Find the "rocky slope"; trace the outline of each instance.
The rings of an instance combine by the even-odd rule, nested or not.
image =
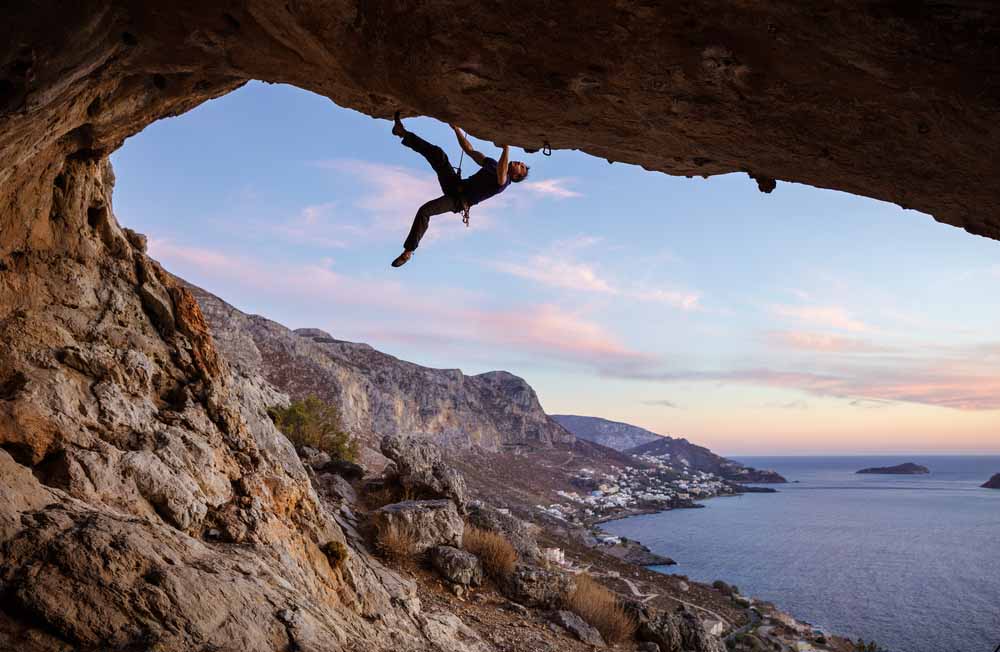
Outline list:
[[[786,479],[774,471],[768,470],[760,470],[745,466],[738,462],[721,457],[704,447],[693,444],[684,439],[677,439],[669,437],[662,437],[655,441],[626,450],[625,453],[642,458],[649,457],[660,459],[674,466],[710,473],[735,482],[770,483],[785,483]]]
[[[501,370],[468,377],[456,369],[432,369],[398,359],[363,344],[341,341],[318,329],[291,330],[267,318],[245,314],[204,290],[189,286],[199,302],[222,353],[246,373],[260,375],[295,398],[314,394],[339,406],[348,430],[370,446],[388,434],[419,433],[450,449],[475,446],[494,451],[522,447],[548,447],[555,443],[571,443],[574,437],[544,413],[532,388],[522,379]]]
[[[575,436],[620,451],[636,447],[651,442],[659,440],[662,436],[639,427],[628,424],[595,417],[571,415],[552,415],[553,418]]]
[[[0,277],[0,649],[21,651],[158,649],[165,652],[204,649],[272,652],[278,648],[327,651],[364,650],[474,650],[478,643],[460,636],[461,622],[421,611],[414,584],[371,556],[352,525],[320,499],[294,450],[265,415],[266,406],[288,400],[261,378],[233,370],[219,354],[195,298],[145,254],[145,238],[118,226],[111,209],[112,172],[107,162],[67,161],[50,191],[50,227],[44,230],[5,232],[4,245],[27,238],[34,245],[4,259]],[[327,557],[338,545],[349,551],[346,559]]]
[[[1000,489],[1000,473],[999,473],[992,476],[987,482],[982,485],[982,488],[993,489]]]

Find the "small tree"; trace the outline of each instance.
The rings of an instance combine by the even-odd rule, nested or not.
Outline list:
[[[326,452],[332,457],[352,461],[357,457],[358,449],[357,443],[344,431],[339,411],[334,405],[325,402],[311,394],[305,400],[292,402],[288,407],[274,407],[269,410],[269,414],[277,427],[296,447],[307,446]]]

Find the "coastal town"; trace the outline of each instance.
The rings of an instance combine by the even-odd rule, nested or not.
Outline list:
[[[536,507],[547,515],[566,522],[590,524],[638,513],[661,511],[678,508],[694,508],[702,506],[694,501],[719,496],[734,495],[751,491],[774,491],[770,489],[751,488],[711,472],[693,469],[686,459],[673,457],[670,453],[652,454],[646,453],[631,456],[638,462],[636,466],[611,466],[608,471],[602,472],[589,468],[580,468],[570,482],[576,489],[572,491],[559,490],[555,493],[562,501]],[[730,475],[757,479],[761,473],[734,463]]]

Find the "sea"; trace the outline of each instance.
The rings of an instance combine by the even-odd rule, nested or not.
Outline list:
[[[703,501],[704,509],[681,509],[609,522],[602,526],[607,532],[641,541],[656,553],[672,557],[678,565],[653,569],[709,583],[717,579],[739,586],[740,593],[774,603],[780,609],[828,633],[876,642],[890,652],[994,652],[1000,645],[1000,492],[979,487],[1000,469],[1000,456],[906,456],[886,457],[741,457],[738,461],[757,468],[777,470],[790,484],[774,486],[779,493],[714,498]],[[893,465],[910,461],[930,468],[929,476],[856,475],[861,468]]]

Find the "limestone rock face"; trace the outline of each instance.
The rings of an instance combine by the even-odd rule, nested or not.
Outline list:
[[[588,2],[568,12],[561,3],[483,3],[458,0],[430,3],[366,3],[349,0],[208,0],[200,2],[98,0],[68,4],[49,0],[6,7],[0,38],[0,205],[20,232],[0,245],[2,255],[45,242],[53,184],[68,159],[98,161],[151,121],[182,112],[253,79],[297,85],[367,114],[388,118],[397,107],[461,124],[478,137],[525,147],[578,148],[600,157],[675,174],[703,175],[746,171],[766,193],[781,179],[842,190],[899,203],[986,237],[1000,238],[1000,193],[995,182],[1000,136],[993,127],[1000,104],[1000,6],[976,0],[936,3],[832,1],[819,6],[794,0],[754,3],[701,0],[692,3]],[[150,305],[157,303],[156,287],[150,287]]]
[[[564,610],[559,610],[552,613],[550,617],[552,621],[566,630],[579,640],[589,645],[600,647],[604,647],[605,643],[599,631],[585,621],[579,616],[572,612]]]
[[[544,413],[535,393],[525,381],[507,372],[493,372],[469,377],[456,370],[433,369],[403,361],[362,344],[341,341],[318,329],[291,330],[265,318],[244,314],[208,292],[189,286],[201,305],[222,352],[237,365],[267,378],[276,386],[298,398],[312,393],[339,406],[347,430],[376,450],[383,436],[416,433],[443,446],[460,447],[478,446],[491,450],[512,446],[548,446],[555,442],[572,442],[574,437]]]
[[[218,353],[200,309],[190,292],[145,255],[143,238],[119,228],[111,209],[112,172],[108,164],[92,160],[67,160],[50,189],[48,226],[28,233],[4,228],[3,246],[23,245],[0,265],[0,596],[0,648],[29,652],[77,649],[156,649],[166,652],[205,649],[260,651],[291,648],[324,651],[351,650],[361,640],[367,649],[470,650],[480,645],[442,635],[455,623],[422,614],[412,585],[370,557],[355,527],[318,496],[296,453],[266,415],[266,407],[289,400],[261,377],[234,371]],[[335,569],[324,550],[349,550]]]
[[[473,554],[452,546],[436,546],[430,550],[430,557],[432,565],[444,578],[453,583],[464,585],[478,586],[482,584],[483,578],[483,569],[480,560]]]
[[[524,561],[537,561],[541,555],[536,536],[537,526],[483,502],[478,501],[468,504],[467,511],[468,522],[481,529],[498,533],[504,536],[513,546],[517,552],[520,559]]]
[[[700,620],[695,614],[683,609],[673,613],[658,613],[647,620],[640,619],[637,637],[641,640],[656,643],[663,652],[725,652],[725,646],[720,638],[709,634]]]
[[[466,500],[466,485],[463,476],[442,461],[441,454],[437,446],[421,438],[404,435],[388,435],[381,441],[381,453],[394,463],[395,470],[392,479],[404,488],[412,490],[420,494],[428,494],[453,500],[460,510],[464,511]]]
[[[409,531],[414,538],[411,550],[413,554],[420,554],[436,546],[444,545],[456,547],[461,545],[464,523],[453,502],[445,499],[433,500],[406,501],[387,505],[375,511],[371,516],[372,522],[380,535],[392,528]]]
[[[525,606],[549,609],[559,608],[566,596],[574,590],[575,584],[573,576],[568,573],[556,570],[550,570],[528,564],[518,564],[511,576],[505,579],[503,589],[508,598]]]

